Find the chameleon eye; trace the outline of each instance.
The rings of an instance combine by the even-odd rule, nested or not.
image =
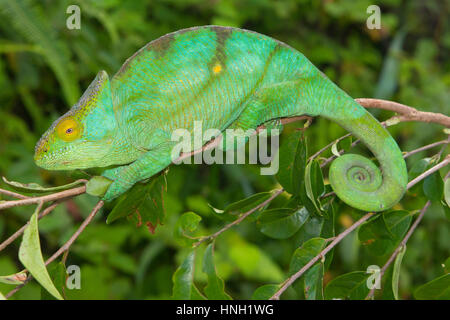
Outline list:
[[[73,141],[80,137],[81,132],[80,127],[78,123],[75,119],[71,118],[66,118],[59,122],[56,127],[56,130],[58,137],[67,142]]]

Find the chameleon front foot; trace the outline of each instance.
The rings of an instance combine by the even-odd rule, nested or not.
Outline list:
[[[126,182],[122,180],[116,180],[112,182],[107,191],[102,198],[102,200],[106,201],[110,201],[118,197],[130,189],[133,185],[133,184]]]
[[[108,169],[103,172],[102,176],[112,181],[105,194],[103,196],[101,200],[110,201],[116,198],[131,188],[133,184],[123,179],[122,174],[126,166],[120,166],[114,168]]]

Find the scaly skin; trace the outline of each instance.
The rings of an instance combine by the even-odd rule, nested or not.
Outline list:
[[[369,211],[380,211],[388,209],[398,202],[405,192],[407,181],[406,166],[396,142],[374,117],[332,82],[299,52],[284,44],[266,36],[252,32],[228,27],[207,26],[187,29],[166,35],[146,45],[128,60],[110,82],[106,72],[101,71],[80,100],[70,111],[57,120],[36,145],[35,161],[38,165],[48,170],[64,170],[80,168],[115,166],[104,171],[103,175],[113,181],[104,197],[105,201],[110,200],[125,192],[135,183],[152,176],[171,164],[172,132],[181,127],[193,133],[194,121],[202,121],[203,130],[216,128],[222,131],[229,128],[246,130],[275,119],[300,115],[322,116],[336,122],[365,143],[377,158],[381,166],[381,171],[369,160],[357,155],[344,155],[333,161],[330,170],[330,182],[337,195],[350,206]]]

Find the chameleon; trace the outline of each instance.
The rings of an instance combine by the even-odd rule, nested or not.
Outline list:
[[[368,111],[330,80],[301,53],[282,42],[255,32],[237,28],[217,26],[199,26],[170,33],[150,42],[128,59],[111,79],[105,71],[100,71],[76,104],[65,114],[55,121],[36,144],[34,160],[37,165],[48,170],[67,170],[103,167],[102,176],[112,181],[102,199],[108,201],[124,193],[138,182],[148,179],[168,167],[172,162],[171,150],[175,146],[170,134],[179,127],[192,132],[195,121],[201,121],[204,129],[214,128],[223,132],[227,129],[255,129],[260,125],[288,117],[303,115],[320,116],[335,122],[364,143],[378,160],[380,168],[369,159],[359,154],[344,154],[330,163],[329,182],[336,195],[346,204],[361,210],[378,212],[389,209],[397,203],[405,193],[407,182],[406,165],[398,145],[388,132]]]

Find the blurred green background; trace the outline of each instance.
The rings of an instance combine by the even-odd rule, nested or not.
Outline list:
[[[376,97],[394,100],[427,111],[449,113],[450,83],[450,1],[353,0],[206,0],[128,1],[112,0],[80,1],[20,1],[0,0],[0,174],[11,180],[57,186],[87,175],[81,172],[46,172],[36,167],[33,161],[34,144],[51,123],[74,104],[99,70],[105,70],[112,76],[133,53],[150,41],[169,32],[192,26],[212,24],[242,27],[274,37],[301,51],[332,80],[353,97]],[[82,290],[67,290],[68,298],[104,299],[157,299],[171,297],[172,275],[186,255],[186,250],[173,239],[174,224],[182,212],[193,211],[202,217],[200,234],[206,235],[218,230],[225,223],[212,215],[210,205],[219,208],[257,192],[268,191],[277,186],[274,177],[259,175],[259,167],[250,165],[184,165],[171,167],[167,176],[168,191],[165,197],[166,219],[154,234],[124,218],[107,226],[105,219],[111,206],[107,206],[71,248],[66,265],[79,264],[82,274]],[[286,276],[292,252],[304,241],[308,231],[302,230],[288,240],[275,240],[262,235],[253,222],[245,222],[221,236],[217,241],[215,256],[218,273],[225,280],[227,292],[237,299],[250,298],[253,291],[263,284],[281,282]],[[409,243],[400,278],[400,297],[408,299],[416,287],[442,274],[442,264],[450,254],[450,227],[441,206],[432,206]],[[62,205],[39,223],[44,256],[48,257],[65,242],[96,202],[96,198],[84,195]],[[365,270],[370,264],[382,265],[387,258],[370,255],[353,233],[339,245],[330,268],[325,275],[325,281],[352,270]],[[432,124],[404,123],[389,129],[403,150],[407,151],[446,137],[441,127]],[[346,132],[324,119],[316,119],[307,132],[311,154]],[[0,240],[4,240],[28,220],[34,208],[22,207],[0,213]],[[17,255],[20,239],[0,254],[0,274],[5,275],[21,270]],[[336,230],[341,231],[362,214],[342,205],[336,216]],[[66,29],[67,7],[75,3],[81,8],[81,30]],[[381,29],[370,30],[366,27],[367,7],[375,3],[381,7]],[[13,297],[40,299],[40,287],[33,281]],[[412,197],[400,205],[409,209],[420,209],[425,199]],[[420,159],[438,152],[434,149],[409,158],[408,168]],[[207,279],[200,267],[196,268],[195,279],[201,289]],[[302,297],[291,288],[283,297],[293,299]],[[387,119],[391,114],[379,111],[374,113],[381,121]],[[14,287],[0,283],[0,292],[6,293]],[[287,128],[284,134],[291,132],[295,125]]]

